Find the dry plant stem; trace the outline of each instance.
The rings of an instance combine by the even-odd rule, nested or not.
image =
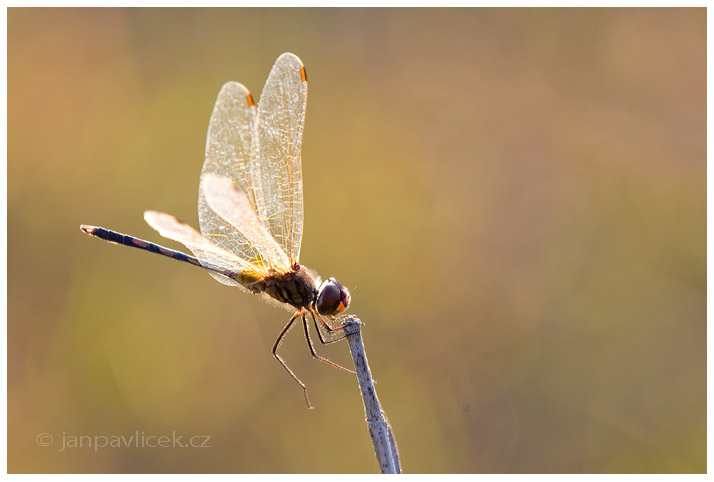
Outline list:
[[[401,469],[396,442],[389,422],[379,403],[367,359],[361,334],[361,322],[356,317],[350,316],[342,325],[344,329],[354,363],[365,408],[367,423],[374,447],[376,456],[382,473],[393,474],[401,473]]]

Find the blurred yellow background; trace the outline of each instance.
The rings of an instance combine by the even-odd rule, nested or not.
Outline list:
[[[8,464],[9,472],[376,472],[377,468],[355,379],[311,359],[299,328],[289,334],[282,353],[307,386],[316,411],[307,411],[300,390],[269,354],[273,341],[290,315],[182,263],[92,239],[78,231],[81,223],[100,225],[182,249],[151,230],[141,219],[144,209],[164,210],[197,227],[196,200],[208,119],[220,86],[229,79],[243,82],[258,97],[271,66],[280,53],[291,50],[306,63],[310,86],[303,150],[305,222],[301,261],[325,277],[335,276],[353,291],[351,311],[363,320],[366,347],[381,400],[395,430],[405,472],[706,472],[706,10],[694,9],[13,9],[8,14]],[[62,448],[62,442],[81,436],[163,436],[210,436],[210,448]],[[347,345],[341,342],[318,350],[338,363],[350,363]]]

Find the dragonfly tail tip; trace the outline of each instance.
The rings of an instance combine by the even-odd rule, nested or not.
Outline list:
[[[81,230],[87,234],[91,235],[93,234],[96,227],[88,225],[80,225],[80,230]]]

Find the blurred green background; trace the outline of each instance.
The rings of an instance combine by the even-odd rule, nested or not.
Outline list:
[[[178,247],[151,230],[141,219],[144,209],[163,210],[197,226],[196,197],[208,121],[219,87],[229,79],[245,83],[257,99],[270,68],[281,52],[294,51],[307,66],[310,88],[303,149],[305,224],[301,261],[326,277],[335,275],[353,291],[352,312],[365,321],[364,337],[380,397],[394,427],[406,472],[706,472],[706,10],[698,9],[13,9],[8,12],[8,471],[12,472],[375,472],[377,468],[355,379],[312,360],[298,328],[289,334],[282,353],[309,388],[316,411],[306,410],[300,390],[270,355],[270,347],[290,314],[217,282],[197,268],[86,237],[77,225],[91,223]],[[210,448],[62,448],[62,442],[78,436],[170,436],[210,435]],[[346,343],[317,348],[336,362],[350,363]],[[37,435],[51,434],[54,444],[41,447]]]

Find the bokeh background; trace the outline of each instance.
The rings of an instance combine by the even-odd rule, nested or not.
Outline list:
[[[706,11],[699,9],[14,9],[8,12],[8,471],[12,472],[375,472],[377,468],[355,379],[312,360],[299,330],[290,333],[282,349],[286,359],[308,386],[316,411],[307,411],[299,388],[271,357],[270,347],[290,314],[216,282],[200,269],[84,236],[77,225],[96,224],[180,248],[151,230],[141,219],[145,208],[169,212],[197,227],[196,198],[208,120],[220,86],[229,79],[243,82],[258,97],[271,65],[282,51],[296,52],[307,66],[310,88],[303,149],[305,224],[301,261],[326,276],[336,276],[353,291],[352,311],[366,323],[363,334],[380,398],[392,422],[406,472],[706,472]],[[76,436],[163,436],[210,435],[210,448],[89,448],[61,448]],[[346,343],[318,348],[336,362],[350,363]]]

